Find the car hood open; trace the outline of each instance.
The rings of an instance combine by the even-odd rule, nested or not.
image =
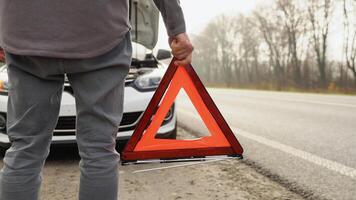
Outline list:
[[[159,12],[153,1],[154,0],[130,0],[130,21],[132,28],[131,33],[132,41],[141,44],[149,49],[153,49],[157,43],[158,37],[159,16]]]

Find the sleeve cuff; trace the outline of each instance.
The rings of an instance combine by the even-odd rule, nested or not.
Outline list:
[[[184,22],[183,24],[182,24],[178,26],[173,29],[167,29],[167,32],[169,37],[173,37],[181,33],[185,33],[186,31],[186,27]]]

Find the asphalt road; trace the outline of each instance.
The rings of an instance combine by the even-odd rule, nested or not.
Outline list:
[[[224,89],[209,89],[209,92],[245,150],[245,160],[252,165],[259,168],[271,177],[281,182],[292,190],[301,192],[304,197],[327,199],[356,199],[356,96],[330,95],[278,92],[272,92]],[[178,97],[177,103],[178,119],[180,124],[198,133],[209,133],[206,129],[185,93],[181,92]]]

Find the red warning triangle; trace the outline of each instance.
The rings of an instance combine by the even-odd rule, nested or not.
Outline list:
[[[243,150],[241,146],[233,133],[221,114],[191,65],[179,66],[174,65],[174,59],[173,59],[160,83],[147,108],[139,122],[131,138],[127,144],[120,158],[124,161],[128,161],[152,159],[160,159],[181,158],[220,155],[238,155],[242,156]],[[198,139],[192,140],[156,139],[155,136],[161,125],[165,117],[181,89],[185,90],[211,134],[210,136],[206,136]]]

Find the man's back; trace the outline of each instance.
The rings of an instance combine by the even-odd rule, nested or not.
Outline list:
[[[96,56],[105,52],[113,48],[122,38],[125,33],[130,29],[128,13],[128,0],[32,0],[28,1],[18,0],[2,0],[0,3],[0,14],[1,22],[0,30],[2,39],[1,44],[4,48],[13,53],[22,54],[27,54],[54,57],[62,57],[79,58]]]

